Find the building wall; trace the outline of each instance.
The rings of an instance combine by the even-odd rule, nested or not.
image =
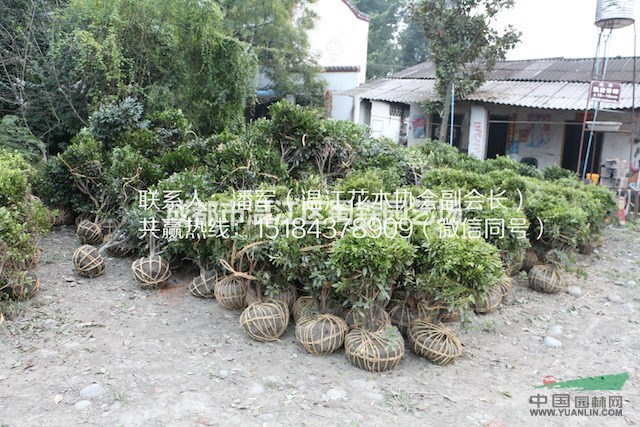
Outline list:
[[[390,114],[390,105],[388,102],[371,100],[371,107],[370,120],[369,127],[370,125],[371,136],[376,137],[385,136],[397,142],[399,138],[401,120],[400,117],[392,117]]]
[[[358,74],[355,72],[326,72],[321,74],[320,78],[324,79],[327,83],[327,87],[334,92],[337,91],[350,89],[358,86]],[[333,94],[332,103],[332,118],[340,120],[353,120],[353,113],[354,99],[349,96],[341,96]]]
[[[318,0],[310,6],[318,17],[315,28],[309,31],[310,50],[315,56],[319,64],[324,67],[331,66],[359,66],[360,70],[357,74],[357,83],[354,87],[365,82],[366,70],[369,22],[357,17],[351,9],[341,0]]]
[[[554,165],[561,166],[567,121],[582,125],[581,112],[560,110],[544,110],[530,108],[485,104],[486,113],[476,117],[484,117],[489,121],[492,115],[511,116],[515,118],[513,132],[513,137],[509,147],[509,158],[519,161],[527,156],[537,159],[539,169]],[[619,121],[624,123],[619,132],[604,132],[601,159],[616,158],[630,161],[630,144],[631,132],[630,113],[622,114],[616,113],[598,112],[598,121]],[[371,116],[370,123],[362,122],[371,126],[373,136],[386,136],[397,141],[400,127],[400,119],[389,115],[389,102],[372,101]],[[426,141],[430,136],[431,123],[430,116],[419,103],[410,104],[410,116],[408,120],[408,146],[414,145]],[[475,126],[474,121],[470,120],[472,103],[462,102],[456,106],[455,114],[465,114],[462,126],[462,141],[460,149],[466,152],[469,146],[469,138],[473,138]],[[489,123],[485,123],[484,133],[480,138],[486,138],[484,155],[479,157],[486,158],[486,146],[489,142]],[[415,119],[424,119],[426,131],[414,133],[415,125],[424,123]],[[632,153],[639,152],[635,159],[636,167],[640,161],[640,143],[633,146]]]

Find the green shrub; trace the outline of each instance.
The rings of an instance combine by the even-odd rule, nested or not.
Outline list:
[[[33,165],[39,163],[45,158],[46,152],[46,145],[32,134],[28,127],[24,126],[19,117],[11,115],[5,115],[0,122],[0,150],[18,151],[26,161]]]
[[[579,175],[575,172],[561,167],[556,165],[551,166],[547,167],[543,170],[543,175],[545,180],[553,181],[562,179],[567,178],[572,179],[578,181],[580,180]]]
[[[19,153],[0,150],[0,206],[9,206],[24,201],[29,193],[29,179],[34,172],[32,168]]]

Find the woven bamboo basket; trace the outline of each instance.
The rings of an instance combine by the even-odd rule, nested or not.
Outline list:
[[[409,330],[409,342],[414,352],[438,365],[445,365],[455,360],[461,356],[462,352],[462,345],[457,337],[447,328],[422,320],[418,320],[413,322]]]
[[[107,219],[103,221],[98,225],[101,227],[102,235],[107,236],[114,232],[118,227],[119,226],[119,222],[115,219]]]
[[[351,331],[346,335],[344,344],[345,348],[345,352],[349,361],[358,368],[373,372],[380,372],[392,369],[399,364],[404,354],[405,346],[402,336],[395,326],[388,326],[387,328],[374,332],[367,331],[362,329],[355,329]]]
[[[474,311],[479,314],[487,314],[493,311],[498,308],[502,301],[503,297],[502,291],[499,285],[496,285],[489,289],[486,294],[476,300],[474,308]]]
[[[63,207],[62,207],[57,208],[57,209],[59,213],[52,219],[52,226],[56,227],[57,226],[61,226],[66,224],[70,222],[71,218],[71,213],[68,209]]]
[[[562,272],[548,265],[536,265],[529,271],[529,286],[536,291],[546,293],[557,293],[567,289],[566,281]]]
[[[302,347],[309,353],[317,356],[330,354],[342,346],[346,335],[349,329],[345,321],[341,318],[337,316],[329,314],[322,314],[320,315],[301,318],[295,328],[295,337]]]
[[[115,245],[111,245],[106,248],[106,251],[112,256],[118,258],[125,258],[129,256],[133,253],[133,249],[125,243]]]
[[[245,309],[240,316],[240,324],[246,333],[252,338],[258,341],[276,341],[287,329],[290,314],[287,305],[280,301],[267,300],[267,301],[252,304]]]
[[[153,255],[155,256],[143,257],[132,262],[132,272],[135,279],[140,283],[143,288],[158,288],[166,286],[167,281],[171,275],[171,271],[167,262],[159,255]]]
[[[314,314],[318,314],[318,310],[315,304],[313,297],[309,296],[302,296],[297,299],[293,306],[292,314],[296,325],[301,318],[310,316]]]
[[[41,249],[35,246],[34,251],[32,256],[26,263],[26,268],[31,270],[36,268],[38,263],[40,262],[42,253]]]
[[[503,280],[499,282],[497,286],[499,286],[503,301],[505,300],[512,290],[515,285],[515,281],[512,277],[508,277]]]
[[[214,286],[218,279],[217,272],[201,269],[199,275],[195,277],[190,284],[189,289],[192,295],[202,298],[215,298]]]
[[[81,276],[91,278],[99,276],[105,272],[105,265],[103,257],[96,248],[90,245],[83,245],[76,250],[73,255],[73,263],[76,270]]]
[[[460,321],[462,317],[461,312],[458,310],[449,311],[447,308],[441,308],[437,316],[437,321],[444,323],[451,323]]]
[[[535,252],[531,249],[530,249],[525,252],[525,253],[522,264],[522,270],[526,272],[528,272],[536,265],[540,264],[540,262],[539,258]]]
[[[88,220],[83,220],[78,224],[77,228],[76,233],[80,240],[84,244],[93,245],[98,244],[102,242],[104,238],[101,227],[97,224]]]
[[[28,300],[34,297],[40,288],[40,280],[38,274],[34,271],[29,271],[22,274],[20,274],[10,279],[8,285],[10,297],[15,300],[24,301]]]
[[[293,307],[295,303],[298,298],[297,291],[294,286],[290,285],[283,290],[280,290],[269,295],[269,298],[273,300],[285,302],[287,305],[290,312],[293,312]]]
[[[244,306],[247,307],[252,304],[260,302],[262,302],[264,299],[262,295],[258,295],[257,292],[249,288],[246,293],[245,296],[245,302]]]
[[[233,275],[229,275],[218,280],[214,285],[214,295],[219,304],[225,308],[232,310],[240,310],[245,308],[246,288],[245,284],[246,280],[239,277],[234,277]]]
[[[397,327],[405,337],[408,332],[408,328],[412,321],[419,319],[426,319],[431,321],[433,320],[434,312],[424,300],[416,302],[415,306],[410,305],[405,302],[399,301],[392,302],[389,308],[389,313],[391,324]]]
[[[350,329],[361,328],[371,331],[375,331],[386,328],[387,326],[391,325],[391,316],[381,307],[374,304],[365,315],[365,317],[358,316],[356,310],[353,308],[348,311],[345,316],[345,320]]]

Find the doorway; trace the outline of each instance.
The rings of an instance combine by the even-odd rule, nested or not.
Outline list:
[[[567,122],[565,129],[564,141],[562,153],[562,167],[576,172],[580,145],[580,136],[582,129],[582,122]],[[594,132],[591,147],[587,161],[586,173],[598,173],[600,168],[603,139],[603,133],[599,132]],[[587,152],[590,131],[585,131],[581,158],[584,163]],[[578,173],[582,175],[582,169]]]
[[[497,115],[491,115],[489,122],[488,141],[486,157],[488,159],[496,158],[498,156],[506,156],[506,152],[508,141],[509,122],[510,118],[509,116]]]

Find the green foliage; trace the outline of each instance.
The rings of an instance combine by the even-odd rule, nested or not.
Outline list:
[[[504,276],[503,265],[497,248],[481,239],[454,236],[440,237],[433,227],[424,237],[418,236],[419,251],[416,260],[416,270],[419,283],[438,301],[445,303],[451,310],[458,309],[464,311],[469,309],[469,304],[475,302],[476,295],[482,295],[501,280]]]
[[[307,105],[321,104],[323,89],[322,81],[317,78],[321,71],[310,54],[307,32],[315,23],[315,16],[307,6],[314,0],[223,0],[218,2],[224,12],[223,26],[226,34],[250,44],[257,57],[262,72],[269,82],[259,89],[272,89],[281,94],[294,94],[297,102]]]
[[[354,194],[361,194],[364,190],[364,195],[368,195],[373,200],[374,195],[383,192],[391,193],[400,187],[400,181],[397,172],[393,169],[368,168],[364,170],[353,171],[348,175],[339,186],[339,191],[343,192],[345,198],[349,198]]]
[[[130,97],[126,97],[123,101],[118,103],[112,102],[101,106],[93,113],[89,119],[90,130],[96,140],[100,141],[109,146],[114,141],[126,130],[137,128],[140,124],[143,112],[143,106],[137,99]]]
[[[8,206],[20,203],[24,201],[29,193],[29,178],[33,173],[33,169],[22,157],[19,153],[0,150],[0,206]]]
[[[33,180],[33,192],[48,206],[61,209],[65,209],[69,208],[78,213],[91,211],[92,205],[88,197],[77,189],[74,181],[66,165],[57,156],[49,159],[36,173]]]
[[[337,292],[348,298],[355,307],[362,309],[370,309],[374,304],[388,301],[393,283],[399,278],[400,274],[412,264],[415,254],[415,249],[407,240],[399,237],[391,238],[385,236],[375,237],[366,234],[362,237],[357,236],[354,232],[349,232],[335,243],[330,259],[340,280],[336,285]]]
[[[431,48],[431,57],[436,67],[436,91],[438,95],[437,106],[441,109],[442,123],[439,140],[443,140],[446,135],[446,125],[449,121],[449,111],[451,103],[451,87],[455,84],[455,97],[461,99],[472,93],[484,82],[487,72],[491,71],[495,65],[496,61],[504,59],[507,51],[513,48],[519,40],[520,34],[510,25],[501,33],[494,29],[492,25],[499,11],[513,7],[514,0],[419,0],[413,9],[413,17],[422,26]]]
[[[20,153],[25,160],[32,164],[38,163],[42,161],[46,153],[46,145],[32,134],[28,127],[24,126],[19,117],[11,115],[5,115],[0,122],[0,150],[14,150]]]
[[[36,258],[38,238],[40,234],[48,230],[51,224],[51,212],[37,199],[31,196],[30,188],[28,179],[33,171],[27,162],[18,154],[0,150],[0,279],[3,280],[17,275],[31,265]]]
[[[367,60],[367,79],[381,78],[405,68],[427,60],[430,52],[429,45],[421,28],[413,19],[407,19],[409,10],[413,1],[409,0],[389,1],[383,0],[354,0],[353,3],[363,12],[370,16],[369,31],[369,48]]]
[[[561,167],[556,165],[551,166],[547,167],[543,170],[544,179],[552,181],[557,180],[563,179],[567,178],[575,180],[580,180],[579,175],[575,172]]]

